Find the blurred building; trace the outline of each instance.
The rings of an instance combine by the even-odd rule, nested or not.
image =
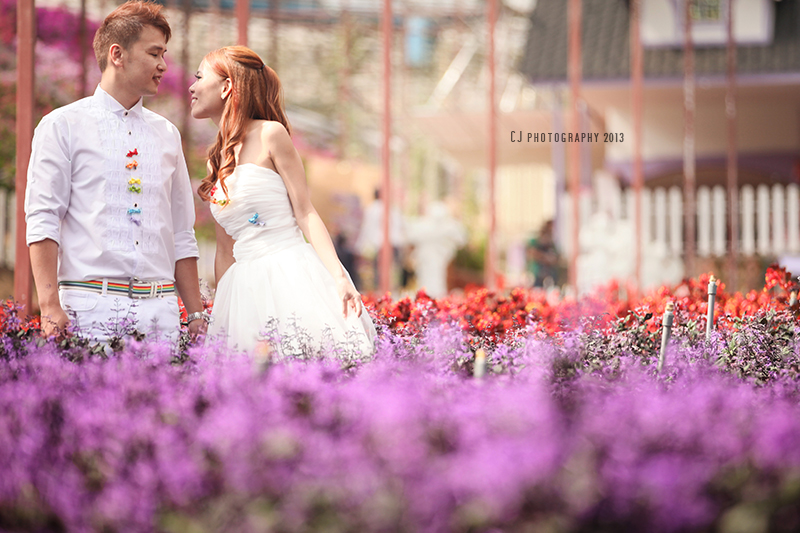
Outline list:
[[[722,272],[731,243],[726,175],[726,0],[642,0],[642,38],[644,45],[643,155],[645,184],[643,220],[632,220],[631,168],[630,7],[629,0],[583,0],[582,37],[581,133],[596,133],[598,142],[580,142],[581,193],[579,283],[583,289],[607,279],[632,277],[635,226],[644,229],[644,286],[703,271]],[[367,203],[380,178],[383,79],[380,31],[382,0],[251,0],[248,43],[281,75],[288,109],[319,208],[330,222],[346,228],[356,205]],[[488,72],[486,2],[477,0],[406,0],[394,2],[392,97],[392,173],[394,198],[408,215],[421,215],[429,202],[444,201],[467,226],[472,242],[484,240],[488,223]],[[546,220],[555,218],[562,253],[569,255],[571,207],[564,188],[569,144],[552,140],[569,129],[567,0],[501,0],[495,36],[498,122],[497,216],[500,263],[510,283],[525,282],[522,247]],[[736,238],[744,266],[756,274],[765,261],[800,254],[797,177],[800,158],[800,0],[733,0],[737,50],[738,168],[740,229]],[[191,84],[190,74],[206,52],[238,40],[233,0],[165,0],[174,36],[170,46],[170,64],[183,66],[175,87]],[[697,256],[694,273],[684,268],[683,188],[683,1],[692,2],[696,76]],[[214,131],[208,124],[187,119],[188,108],[174,98],[152,106],[180,125],[199,161]],[[113,0],[87,0],[88,16],[100,21],[119,1]],[[66,5],[78,11],[80,0],[43,0],[37,5]]]
[[[800,253],[797,186],[800,153],[800,3],[795,0],[733,0],[733,33],[736,44],[736,95],[739,203],[739,235],[731,236],[729,219],[731,207],[727,193],[726,50],[727,0],[691,0],[695,74],[695,137],[697,194],[696,233],[698,260],[692,273],[682,267],[685,254],[683,214],[684,82],[684,0],[642,0],[641,28],[644,78],[642,153],[645,185],[643,212],[644,284],[649,285],[711,270],[723,274],[731,239],[738,239],[743,278],[760,275],[765,262]],[[630,2],[621,0],[583,0],[581,95],[589,130],[600,134],[600,157],[584,170],[581,252],[579,268],[584,286],[631,268],[633,226],[631,185],[633,118],[631,101]],[[520,70],[534,87],[566,93],[568,53],[566,7],[562,0],[540,0],[531,15],[531,27]],[[628,243],[625,247],[604,238],[598,228]],[[607,258],[596,249],[606,247],[615,253]]]
[[[642,220],[634,221],[632,187],[633,129],[629,0],[582,0],[580,132],[569,131],[569,106],[567,1],[538,0],[527,5],[524,43],[518,49],[514,43],[514,2],[506,2],[498,26],[502,63],[512,68],[499,70],[498,181],[498,223],[509,274],[517,270],[510,253],[546,219],[554,215],[561,251],[570,254],[572,214],[566,187],[568,143],[554,141],[564,134],[593,134],[594,142],[580,141],[580,222],[578,283],[581,290],[614,278],[624,281],[633,277],[636,225],[642,227],[642,284],[646,287],[709,271],[725,277],[735,267],[740,287],[759,286],[764,267],[774,259],[789,264],[800,251],[800,196],[797,189],[800,152],[800,5],[797,0],[733,0],[736,77],[738,189],[738,233],[732,237],[727,179],[726,50],[728,0],[690,0],[694,54],[696,202],[696,258],[693,271],[687,271],[684,219],[684,0],[642,0],[641,28],[644,78],[642,127],[644,183]],[[418,113],[417,119],[436,146],[461,169],[486,169],[487,104]],[[739,264],[729,265],[732,238],[738,243]]]

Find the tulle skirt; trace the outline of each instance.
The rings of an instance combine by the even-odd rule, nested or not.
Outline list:
[[[363,359],[371,356],[374,348],[375,328],[366,310],[358,317],[351,310],[345,319],[342,303],[337,293],[335,281],[311,245],[302,241],[277,251],[261,253],[252,249],[244,260],[239,259],[227,270],[218,284],[212,314],[213,320],[208,329],[209,339],[223,342],[231,349],[243,351],[266,350],[278,356],[287,357],[312,358],[322,356],[346,359]]]

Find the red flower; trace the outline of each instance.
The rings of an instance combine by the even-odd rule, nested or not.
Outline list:
[[[139,155],[137,150],[135,147],[134,150],[128,152],[126,156],[127,157],[131,157]]]

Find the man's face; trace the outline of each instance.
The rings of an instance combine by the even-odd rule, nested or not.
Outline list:
[[[139,39],[128,49],[123,51],[125,80],[130,90],[142,96],[151,96],[157,94],[159,85],[167,66],[164,59],[164,55],[166,51],[166,40],[164,34],[153,26],[144,26]]]

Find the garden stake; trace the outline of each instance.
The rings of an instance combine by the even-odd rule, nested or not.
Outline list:
[[[272,361],[273,351],[274,351],[270,343],[266,342],[260,342],[253,352],[253,367],[256,373],[263,374],[269,367]]]
[[[792,307],[796,305],[798,301],[797,296],[797,291],[792,290],[790,294],[789,306]]]
[[[662,339],[657,370],[659,373],[662,369],[665,357],[666,348],[670,338],[674,315],[673,311],[674,307],[674,303],[669,301],[666,305],[662,321],[662,325],[663,329],[662,334]]]
[[[473,370],[473,377],[476,379],[482,379],[485,373],[486,365],[486,357],[485,353],[483,349],[478,349],[475,354],[475,358]]]
[[[717,289],[717,281],[712,274],[709,280],[708,287],[708,304],[707,317],[706,340],[710,340],[713,324],[715,300]]]

